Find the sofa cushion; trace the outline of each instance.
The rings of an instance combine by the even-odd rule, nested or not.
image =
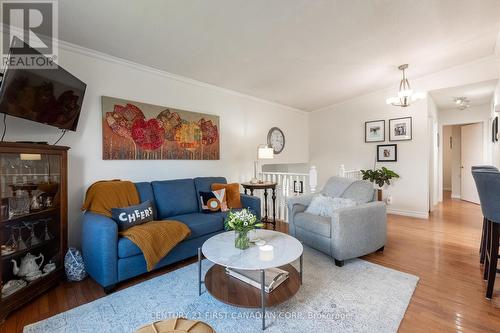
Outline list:
[[[142,252],[138,246],[126,237],[119,237],[118,242],[118,257],[121,258],[126,258],[137,255],[142,254]]]
[[[295,226],[326,237],[331,237],[331,218],[322,216],[315,215],[308,213],[303,212],[295,214],[294,221]]]
[[[186,224],[191,229],[191,235],[186,240],[195,238],[217,232],[223,231],[224,227],[224,219],[228,213],[213,213],[211,214],[195,213],[186,214],[170,217],[167,220],[176,220]],[[119,237],[118,242],[118,258],[127,258],[133,256],[142,254],[140,248],[126,237]]]
[[[201,213],[196,213],[186,214],[169,217],[170,220],[176,220],[186,224],[191,230],[191,235],[188,239],[196,238],[207,234],[216,232],[220,231],[224,229],[224,220],[227,213],[218,212],[218,213],[207,214]]]
[[[157,216],[155,199],[153,190],[152,186],[150,182],[139,182],[135,184],[141,202],[144,202],[148,200],[150,201],[153,207],[154,220]]]
[[[198,178],[194,178],[194,182],[196,193],[203,192],[211,192],[212,190],[211,184],[216,183],[227,183],[227,182],[226,178],[222,177],[196,177]],[[201,203],[199,199],[198,200],[198,211],[201,212],[202,210]]]
[[[154,193],[157,211],[157,219],[165,219],[175,215],[178,215],[199,212],[199,200],[195,188],[193,179],[177,179],[179,180],[157,181],[151,182]]]
[[[350,199],[354,201],[358,204],[362,204],[370,202],[374,200],[374,196],[375,192],[373,184],[368,181],[360,180],[354,182],[342,193],[341,197],[343,198]]]

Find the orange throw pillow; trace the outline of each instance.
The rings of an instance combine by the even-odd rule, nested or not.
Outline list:
[[[229,208],[237,209],[242,207],[240,193],[240,185],[237,183],[224,184],[220,183],[215,183],[211,185],[211,187],[212,191],[216,191],[224,188],[226,191],[227,204]]]

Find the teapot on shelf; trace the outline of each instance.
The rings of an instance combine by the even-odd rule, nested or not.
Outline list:
[[[40,269],[44,261],[44,257],[41,253],[36,257],[30,253],[27,253],[21,260],[19,267],[17,261],[13,259],[10,261],[14,263],[13,270],[14,275],[19,276],[17,277],[35,278],[39,277],[42,273],[41,273]],[[37,261],[38,259],[42,259],[38,265]]]

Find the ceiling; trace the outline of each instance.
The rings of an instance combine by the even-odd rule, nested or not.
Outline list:
[[[431,96],[439,110],[456,109],[458,110],[454,100],[455,97],[465,97],[470,100],[470,106],[477,106],[491,103],[498,80],[491,80],[473,84],[437,90],[430,92]]]
[[[411,79],[493,54],[500,25],[500,1],[496,0],[352,0],[348,1],[340,0],[179,0],[175,1],[155,0],[65,0],[59,2],[59,36],[62,40],[172,73],[308,111],[314,110],[380,89],[396,86],[400,76],[397,66],[403,63],[410,63],[407,75]]]

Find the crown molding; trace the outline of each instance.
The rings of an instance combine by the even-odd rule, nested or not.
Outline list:
[[[280,108],[285,110],[303,114],[308,114],[310,112],[261,98],[236,91],[200,81],[172,73],[152,67],[101,52],[65,41],[59,39],[55,39],[57,47],[62,50],[87,56],[93,58],[121,65],[126,67],[160,76],[186,84],[214,90],[223,93],[252,100],[261,103]],[[4,27],[7,27],[3,22],[0,26],[0,32],[3,38]],[[24,30],[15,27],[12,29],[19,33]],[[42,38],[43,41],[46,37]]]

